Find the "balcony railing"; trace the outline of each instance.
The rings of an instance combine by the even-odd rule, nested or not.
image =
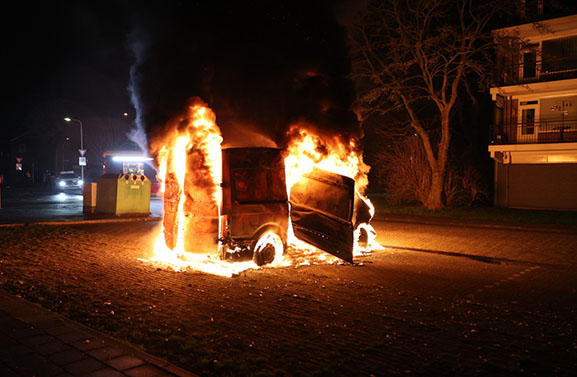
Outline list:
[[[501,81],[498,85],[505,85],[557,80],[564,79],[577,78],[577,57],[567,57],[562,59],[527,62],[520,64],[506,65],[503,70],[502,74],[500,75]]]
[[[523,144],[546,143],[573,142],[577,142],[577,120],[560,120],[560,121],[520,123],[518,124],[495,125],[492,127],[491,140],[491,144]]]

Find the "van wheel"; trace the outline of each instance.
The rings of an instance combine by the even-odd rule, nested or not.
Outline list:
[[[285,249],[283,240],[275,231],[267,231],[260,235],[251,248],[253,251],[253,262],[259,266],[267,264],[278,262],[281,260]]]

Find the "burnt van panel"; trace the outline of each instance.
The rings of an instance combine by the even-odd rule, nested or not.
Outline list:
[[[288,201],[286,189],[283,150],[275,148],[230,148],[223,150],[222,215],[227,216],[227,227],[223,228],[227,233],[220,236],[233,241],[235,244],[248,245],[261,230],[267,228],[276,228],[285,241],[286,239],[286,230],[288,226]]]
[[[231,173],[233,185],[232,189],[233,201],[240,204],[259,203],[286,202],[287,196],[284,174],[284,169],[244,169],[233,169]]]
[[[353,241],[353,228],[352,221],[354,198],[354,180],[344,176],[315,168],[311,173],[307,174],[291,188],[290,202],[291,206],[291,220],[296,237],[340,258],[352,263]]]

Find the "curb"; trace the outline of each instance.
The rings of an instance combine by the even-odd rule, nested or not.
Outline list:
[[[56,221],[17,223],[0,224],[0,228],[7,227],[16,227],[37,225],[44,226],[52,225],[56,226],[65,225],[73,225],[92,224],[115,223],[133,222],[140,221],[161,221],[163,217],[149,217],[145,218],[139,217],[133,218],[120,218],[98,219],[82,220],[60,221]]]
[[[376,214],[371,221],[379,221],[390,222],[407,223],[429,225],[443,226],[464,227],[488,229],[513,230],[517,231],[534,232],[534,231],[546,233],[567,234],[577,235],[577,229],[569,226],[557,226],[556,228],[542,225],[519,225],[477,222],[470,222],[466,221],[460,222],[450,219],[438,218],[402,216],[382,214]]]

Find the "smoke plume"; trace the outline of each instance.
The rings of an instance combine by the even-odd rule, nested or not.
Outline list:
[[[172,118],[185,111],[189,98],[197,95],[216,113],[217,123],[223,131],[224,145],[251,146],[259,144],[284,146],[290,125],[301,122],[312,125],[319,134],[349,138],[362,136],[358,120],[350,108],[353,98],[353,84],[346,78],[350,68],[345,41],[345,29],[335,21],[331,1],[286,2],[264,1],[248,1],[227,3],[191,1],[167,1],[135,10],[130,41],[136,59],[131,71],[130,91],[137,114],[137,125],[153,139]]]

